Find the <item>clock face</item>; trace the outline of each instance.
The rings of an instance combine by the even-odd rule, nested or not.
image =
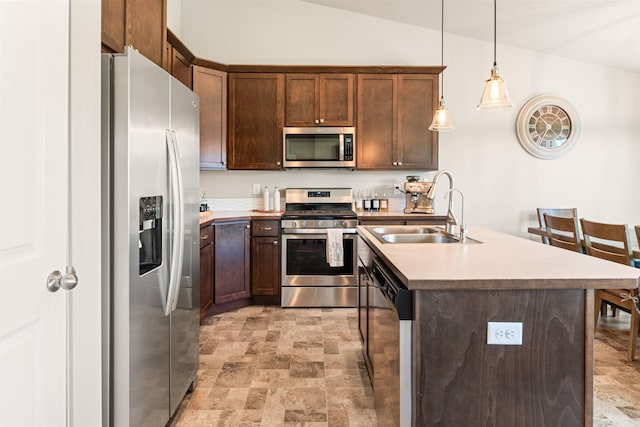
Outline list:
[[[528,130],[531,140],[541,146],[550,149],[559,147],[566,143],[571,132],[571,121],[566,111],[560,107],[555,105],[545,105],[535,110],[530,116],[528,123]]]
[[[558,157],[571,149],[577,140],[579,126],[577,112],[569,103],[560,98],[549,95],[544,95],[533,98],[524,105],[519,113],[516,125],[517,134],[520,142],[524,149],[534,156],[543,159],[550,159]]]

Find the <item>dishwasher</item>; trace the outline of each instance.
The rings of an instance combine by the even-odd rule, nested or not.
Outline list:
[[[374,258],[372,265],[373,291],[373,301],[368,301],[373,312],[373,326],[371,331],[373,336],[372,353],[374,400],[378,425],[404,427],[410,427],[413,423],[412,401],[413,397],[412,374],[412,359],[413,299],[412,294],[379,259]]]

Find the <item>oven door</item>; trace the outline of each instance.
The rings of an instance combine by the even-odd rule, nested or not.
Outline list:
[[[327,235],[322,229],[312,234],[282,234],[282,286],[357,286],[356,264],[357,250],[357,234],[343,233],[344,262],[342,267],[330,267],[326,257],[326,247]]]

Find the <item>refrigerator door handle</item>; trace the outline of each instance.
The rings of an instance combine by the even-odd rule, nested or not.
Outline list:
[[[176,139],[175,132],[167,129],[166,134],[167,148],[169,161],[170,189],[172,212],[173,234],[171,253],[171,262],[169,288],[167,295],[167,303],[165,306],[165,316],[167,316],[176,309],[177,304],[183,260],[184,236],[184,214],[182,173],[179,160],[179,154]]]

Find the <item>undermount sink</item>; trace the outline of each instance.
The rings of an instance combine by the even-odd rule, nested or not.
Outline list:
[[[430,226],[374,226],[370,227],[365,227],[372,233],[381,235],[392,234],[410,234],[414,235],[435,234],[442,234],[443,230],[439,228]]]
[[[443,228],[430,226],[370,226],[372,227],[364,227],[377,238],[381,243],[434,243],[438,244],[445,243],[461,243],[458,237],[444,232]],[[462,243],[480,243],[473,239],[466,238]]]
[[[389,243],[455,243],[459,241],[459,240],[453,237],[447,235],[439,234],[381,234],[383,240]]]

